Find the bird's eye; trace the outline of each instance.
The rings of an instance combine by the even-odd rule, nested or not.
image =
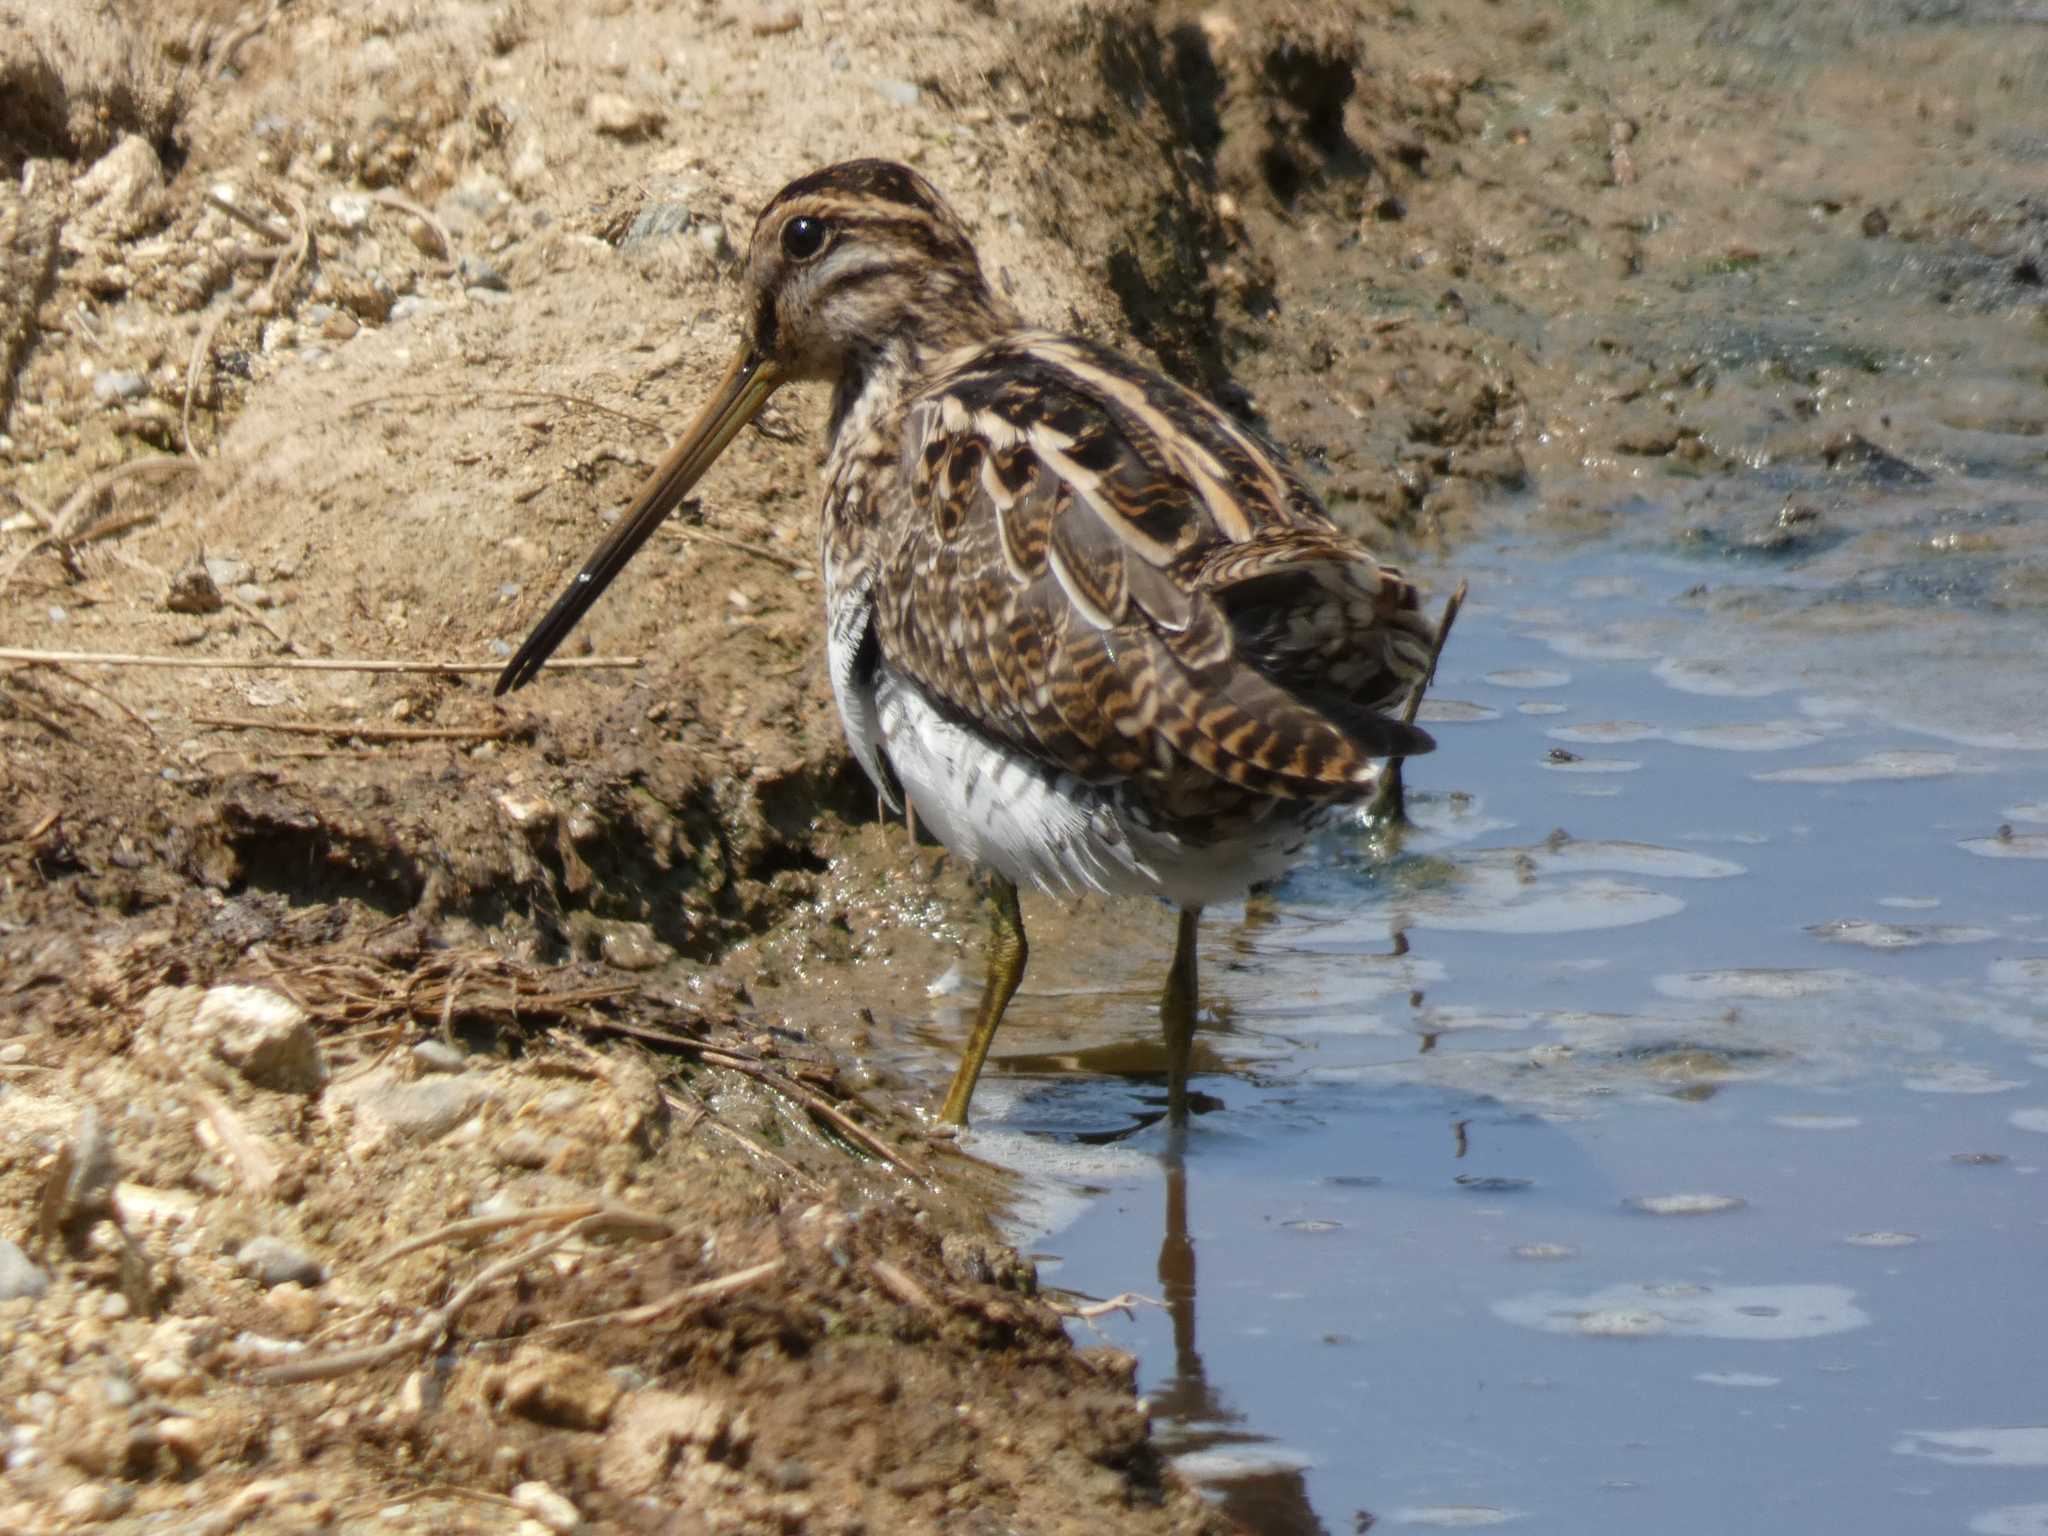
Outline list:
[[[816,256],[825,246],[828,230],[823,220],[807,216],[800,216],[789,221],[782,229],[781,242],[785,254],[792,259],[802,261]]]

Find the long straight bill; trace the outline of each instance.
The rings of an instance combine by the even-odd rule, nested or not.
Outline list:
[[[680,503],[741,428],[757,414],[783,379],[775,363],[743,347],[718,385],[714,395],[679,442],[643,482],[627,510],[500,674],[494,692],[499,696],[528,683],[664,519]]]

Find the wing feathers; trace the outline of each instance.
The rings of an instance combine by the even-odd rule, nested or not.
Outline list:
[[[934,699],[1024,752],[1089,783],[1127,782],[1162,810],[1184,815],[1251,799],[1334,800],[1368,793],[1378,757],[1428,751],[1431,738],[1388,717],[1427,664],[1432,635],[1412,585],[1325,518],[1299,480],[1248,432],[1187,391],[1083,341],[1018,336],[966,356],[907,408],[900,454],[862,490],[877,503],[876,634],[890,662]]]

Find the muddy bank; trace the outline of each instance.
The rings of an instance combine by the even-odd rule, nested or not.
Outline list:
[[[0,664],[3,1236],[34,1275],[6,1308],[11,1525],[162,1516],[395,1528],[561,1517],[531,1483],[621,1528],[1086,1529],[1214,1524],[1150,1452],[1123,1362],[1075,1355],[1014,1257],[981,1245],[994,1184],[916,1125],[932,1077],[923,988],[977,924],[965,875],[885,829],[842,747],[822,675],[814,546],[817,401],[795,400],[729,451],[678,525],[585,626],[589,662],[501,705],[489,676],[690,410],[731,343],[734,266],[758,202],[802,167],[869,152],[913,161],[953,198],[1024,312],[1142,350],[1262,424],[1312,468],[1336,512],[1394,553],[1469,538],[1514,494],[1563,528],[1627,517],[1644,475],[1698,481],[1761,456],[1912,455],[1890,388],[1926,347],[1979,349],[1970,418],[2003,443],[2039,441],[2042,409],[2016,364],[2039,333],[2042,207],[2016,194],[2042,150],[2011,124],[2044,83],[2003,25],[1850,24],[1824,55],[1787,54],[1762,20],[1693,22],[1524,6],[1151,8],[695,6],[298,7],[253,14],[195,3],[94,13],[16,3],[0,57],[0,645],[210,665]],[[321,1072],[280,1088],[164,1020],[167,988],[263,986],[299,1010]],[[1845,278],[1926,290],[1876,345],[1831,314],[1756,336],[1716,331],[1715,285],[1780,280],[1817,295]],[[402,1337],[494,1264],[589,1221],[446,1320],[449,1336],[309,1385],[266,1381],[264,1367]],[[334,660],[471,662],[482,672],[241,669]],[[392,1260],[394,1247],[480,1213],[508,1220]],[[258,1236],[301,1251],[296,1279],[242,1257]],[[446,1106],[384,1139],[377,1104]],[[620,1023],[696,1038],[622,1046]],[[1929,171],[1967,141],[1968,176]]]

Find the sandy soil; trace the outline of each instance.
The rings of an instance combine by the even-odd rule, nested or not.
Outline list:
[[[1797,69],[1772,58],[1765,20],[1697,22],[1476,0],[1426,8],[1255,0],[1207,9],[1008,3],[293,4],[0,2],[0,645],[178,659],[188,668],[0,662],[0,1291],[0,1389],[9,1438],[0,1528],[461,1530],[1070,1531],[1227,1528],[1153,1453],[1127,1357],[1073,1346],[1026,1263],[987,1236],[1004,1185],[917,1118],[943,1065],[917,1038],[922,986],[976,925],[966,874],[877,824],[824,689],[814,552],[817,401],[790,399],[707,477],[695,507],[580,631],[590,660],[501,705],[483,672],[242,669],[241,661],[458,660],[496,668],[685,416],[730,347],[736,254],[759,202],[795,172],[861,152],[913,161],[954,199],[1025,312],[1139,349],[1252,416],[1320,472],[1336,511],[1395,553],[1473,536],[1501,494],[1534,488],[1560,527],[1615,518],[1642,476],[1829,451],[1884,419],[1883,371],[1852,355],[1740,378],[1678,313],[1703,282],[1777,266],[1810,285],[1885,250],[1914,317],[1977,316],[1998,346],[2038,325],[2046,208],[2015,194],[2043,151],[2019,128],[2043,70],[1998,27],[1866,34],[1846,9],[1838,49]],[[1040,954],[1105,928],[1087,909],[1034,916]],[[1117,911],[1111,930],[1166,954],[1156,915]],[[2022,431],[2040,402],[1983,400],[1985,418]]]

